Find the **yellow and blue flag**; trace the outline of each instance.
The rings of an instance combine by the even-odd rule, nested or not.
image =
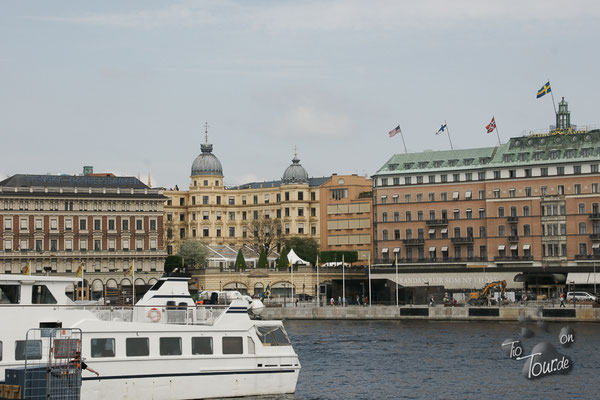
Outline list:
[[[537,93],[536,99],[537,98],[539,98],[550,92],[551,92],[551,88],[549,80],[547,83],[543,85],[543,86]]]

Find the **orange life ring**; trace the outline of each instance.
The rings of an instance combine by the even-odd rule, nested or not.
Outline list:
[[[160,321],[161,317],[161,313],[159,309],[155,308],[151,308],[148,312],[147,316],[152,322],[156,323]]]

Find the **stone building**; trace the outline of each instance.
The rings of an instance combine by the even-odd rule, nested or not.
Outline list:
[[[590,270],[600,258],[600,130],[577,128],[571,125],[567,103],[562,99],[557,117],[558,129],[554,126],[545,133],[511,138],[507,143],[493,147],[448,151],[430,151],[408,154],[396,154],[385,163],[373,177],[374,251],[378,263],[389,266],[396,257],[403,268],[411,268],[416,271],[435,268],[459,271],[475,271],[479,268],[494,268],[525,273],[520,279],[540,288],[549,289],[572,280],[566,278],[569,272]]]
[[[92,174],[84,176],[54,175],[26,175],[18,174],[0,182],[0,272],[5,273],[20,273],[25,265],[29,263],[32,274],[53,273],[66,275],[75,274],[80,263],[84,262],[84,277],[94,299],[104,297],[106,288],[118,293],[121,286],[127,286],[131,290],[131,278],[122,276],[133,260],[136,270],[136,286],[146,287],[162,274],[164,261],[163,204],[165,198],[160,190],[150,188],[134,177],[118,177],[111,174]],[[89,298],[86,289],[83,298]]]
[[[320,240],[319,186],[330,178],[310,178],[296,155],[285,170],[280,180],[254,182],[232,187],[226,187],[223,182],[224,175],[221,163],[213,153],[213,146],[207,141],[201,145],[201,152],[192,163],[189,190],[170,190],[163,192],[167,198],[164,209],[166,219],[165,226],[165,238],[168,254],[177,253],[179,241],[189,238],[198,238],[208,245],[225,245],[238,247],[249,243],[253,233],[250,224],[252,220],[263,218],[280,219],[282,223],[282,235],[308,237]]]
[[[366,264],[371,256],[372,246],[372,184],[371,179],[355,175],[334,175],[320,186],[321,244],[321,251],[358,251],[359,264]]]

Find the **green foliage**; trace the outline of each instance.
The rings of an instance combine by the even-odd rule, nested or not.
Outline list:
[[[296,237],[292,237],[286,240],[285,245],[287,249],[293,249],[296,254],[302,259],[315,265],[317,257],[319,253],[319,247],[317,242],[314,238]],[[286,260],[287,262],[287,255]]]
[[[268,261],[266,253],[264,249],[262,250],[261,250],[259,258],[257,267],[260,268],[268,268]]]
[[[179,256],[183,257],[186,266],[193,267],[200,266],[204,265],[208,256],[208,250],[200,241],[192,239],[187,239],[180,243],[178,254]]]
[[[343,257],[345,263],[353,263],[358,261],[358,251],[324,251],[320,253],[320,263],[337,262],[341,262]]]
[[[238,252],[237,257],[235,263],[235,271],[245,270],[247,267],[242,251],[241,247],[240,250]]]
[[[164,266],[164,272],[166,273],[170,273],[174,269],[182,266],[182,259],[180,256],[176,255],[170,255],[165,259]]]
[[[289,264],[287,256],[288,252],[287,248],[284,246],[283,246],[281,251],[280,256],[278,260],[278,265],[277,265],[279,269],[284,269],[288,268]]]

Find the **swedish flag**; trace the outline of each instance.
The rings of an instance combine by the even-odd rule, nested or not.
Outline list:
[[[539,98],[550,92],[551,92],[551,88],[549,80],[547,83],[543,85],[543,86],[537,93],[536,99],[537,98]]]

